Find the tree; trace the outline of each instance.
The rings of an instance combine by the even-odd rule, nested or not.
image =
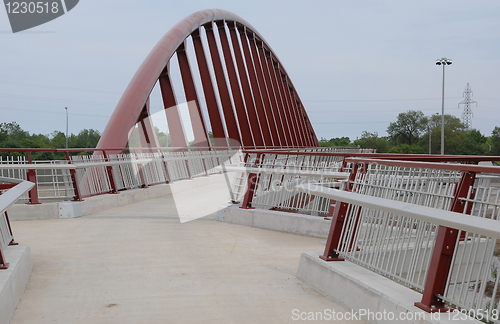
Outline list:
[[[353,144],[362,148],[376,148],[378,153],[387,153],[390,147],[390,143],[387,139],[383,137],[379,137],[377,132],[370,133],[372,132],[363,131],[361,137],[361,138],[354,140]]]
[[[471,129],[466,132],[460,149],[456,154],[467,155],[485,155],[488,150],[486,142],[487,142],[487,138],[483,135],[476,129]]]
[[[55,131],[51,134],[50,135],[51,139],[50,139],[52,147],[55,148],[59,149],[66,148],[66,137],[64,133],[59,131]]]
[[[7,123],[4,123],[6,122],[0,124],[0,141],[11,139],[14,142],[18,142],[25,138],[29,137],[29,132],[27,132],[21,129],[20,125],[15,122]]]
[[[428,120],[421,111],[410,110],[409,112],[399,114],[396,122],[391,122],[387,129],[387,133],[388,133],[392,141],[396,144],[405,144],[412,145],[416,144],[419,139],[421,134],[427,129]]]
[[[85,129],[81,131],[75,137],[76,141],[75,142],[77,143],[71,143],[77,147],[75,148],[95,148],[101,136],[99,132],[99,131],[92,129]]]
[[[492,132],[492,136],[490,137],[491,149],[491,155],[499,156],[500,154],[500,127],[496,126]]]
[[[445,154],[469,154],[467,153],[462,153],[463,142],[466,136],[465,127],[457,117],[446,114],[444,116],[444,129],[445,141],[444,146],[445,150]],[[435,114],[430,117],[429,124],[432,130],[431,132],[432,152],[434,154],[440,153],[441,141],[441,114]],[[420,142],[421,146],[428,147],[428,131],[422,138]]]
[[[344,147],[351,146],[351,142],[349,138],[347,137],[342,137],[340,138],[332,138],[329,140],[324,139],[326,138],[321,138],[319,142],[321,147]]]

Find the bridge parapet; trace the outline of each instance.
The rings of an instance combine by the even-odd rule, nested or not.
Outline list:
[[[1,184],[0,185],[1,192],[0,193],[0,270],[8,269],[9,265],[6,260],[4,252],[7,247],[13,245],[18,245],[14,241],[13,233],[10,224],[7,212],[7,208],[16,202],[21,196],[32,188],[35,184],[30,182],[12,178],[0,177]]]
[[[423,293],[422,300],[415,305],[429,312],[447,311],[449,307],[457,307],[463,310],[481,310],[481,314],[475,314],[499,323],[497,314],[500,294],[498,273],[500,264],[497,240],[500,236],[500,167],[475,165],[482,161],[499,161],[500,157],[408,155],[347,153],[303,152],[282,152],[253,152],[256,158],[247,158],[247,164],[252,166],[248,173],[261,175],[253,178],[253,192],[246,191],[248,208],[282,209],[302,213],[310,213],[314,204],[324,206],[319,215],[332,215],[332,224],[323,257],[324,261],[340,261],[347,259]],[[274,200],[275,206],[261,205],[259,200],[269,197],[269,187],[284,187],[289,181],[299,186],[290,190],[282,189],[281,197],[286,194],[288,200]],[[331,181],[331,171],[348,171],[338,185]],[[276,161],[273,165],[266,163],[266,154],[272,155]],[[314,175],[305,174],[305,170],[316,170]]]
[[[28,159],[8,159],[0,162],[0,174],[9,176],[24,180],[29,179],[36,185],[32,190],[19,198],[34,205],[42,201],[65,200],[74,200],[79,201],[86,197],[118,192],[122,190],[146,187],[157,184],[204,176],[222,172],[214,167],[221,165],[235,163],[241,159],[241,151],[228,148],[207,150],[187,149],[176,151],[171,148],[157,148],[156,152],[141,153],[141,149],[130,149],[131,153],[113,154],[107,154],[107,150],[98,149],[50,150],[46,151],[64,152],[67,160],[35,161]],[[95,150],[96,154],[70,156],[68,152],[87,152]],[[32,152],[36,149],[13,149],[9,151],[23,151]],[[42,148],[35,151],[44,151]],[[118,151],[114,148],[110,151]]]

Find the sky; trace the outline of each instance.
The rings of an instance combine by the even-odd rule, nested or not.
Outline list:
[[[479,105],[473,107],[472,127],[489,137],[495,126],[500,126],[500,0],[430,0],[410,1],[375,0],[341,1],[337,0],[281,1],[266,0],[240,1],[81,0],[74,9],[53,21],[19,33],[12,33],[5,9],[0,8],[0,122],[16,122],[29,133],[50,134],[55,131],[65,132],[66,124],[65,106],[69,109],[69,133],[76,134],[84,128],[102,131],[130,80],[151,49],[170,28],[186,16],[199,10],[216,8],[231,11],[248,21],[269,43],[287,71],[304,105],[318,138],[348,137],[353,141],[366,130],[385,137],[389,123],[395,121],[398,114],[410,110],[421,110],[426,115],[441,113],[442,67],[434,65],[437,58],[446,57],[453,60],[453,64],[446,67],[445,84],[445,113],[461,118],[463,108],[458,108],[468,82]],[[162,110],[159,91],[152,94],[152,114]]]

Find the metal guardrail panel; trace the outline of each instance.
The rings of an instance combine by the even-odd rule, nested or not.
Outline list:
[[[17,179],[12,179],[1,177],[0,181],[10,183],[16,183],[16,185],[5,192],[0,196],[0,268],[7,268],[8,264],[4,258],[3,250],[4,251],[13,239],[12,235],[6,214],[7,208],[14,204],[24,193],[30,190],[35,184],[27,181],[21,181],[21,182]]]

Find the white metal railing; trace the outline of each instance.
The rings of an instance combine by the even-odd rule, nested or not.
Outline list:
[[[34,183],[18,179],[14,179],[5,177],[0,177],[0,182],[2,183],[15,184],[15,186],[3,192],[0,196],[0,269],[6,269],[8,266],[3,252],[9,245],[13,241],[13,237],[8,218],[6,211],[8,207],[9,207],[13,204],[22,196],[34,186]]]
[[[320,197],[315,197],[296,190],[295,186],[302,183],[308,182],[328,184],[330,186],[338,186],[343,184],[338,181],[346,178],[345,173],[339,173],[343,166],[344,155],[317,155],[297,154],[306,152],[313,153],[349,153],[353,154],[373,152],[373,148],[368,150],[353,148],[311,148],[292,151],[288,150],[283,152],[275,151],[268,152],[262,151],[248,151],[244,161],[231,170],[236,170],[232,189],[232,193],[236,202],[242,203],[247,190],[248,174],[253,173],[259,174],[258,182],[251,198],[252,207],[266,209],[280,210],[312,215],[328,216],[331,201]],[[349,171],[350,166],[346,166],[342,171]]]
[[[338,190],[311,183],[299,185],[297,189],[305,193],[337,201],[337,209],[341,203],[347,203],[338,242],[334,248],[338,255],[425,293],[425,286],[435,246],[439,226],[458,230],[451,266],[446,281],[446,289],[438,297],[453,306],[467,310],[482,309],[494,323],[500,323],[493,315],[498,314],[499,292],[499,248],[496,241],[500,236],[500,178],[498,168],[495,174],[487,175],[488,167],[481,169],[484,173],[479,173],[465,195],[458,197],[457,187],[463,176],[462,166],[433,168],[384,165],[378,160],[357,172],[354,181],[349,183],[349,191]],[[452,202],[458,198],[464,213],[450,212]]]
[[[31,164],[27,163],[25,159],[9,159],[5,161],[0,161],[0,173],[20,179],[27,179],[27,170],[36,170],[37,190],[38,196],[41,200],[52,199],[67,200],[73,198],[76,194],[71,172],[74,172],[80,196],[85,197],[97,195],[113,191],[115,185],[117,190],[121,190],[203,176],[219,172],[214,168],[222,163],[227,164],[239,162],[241,158],[241,151],[228,149],[224,150],[219,149],[215,151],[193,151],[146,153],[114,154],[105,157],[99,154],[79,156],[72,156],[70,164],[66,160],[48,161],[35,161]],[[29,200],[28,195],[24,194],[20,199]]]

